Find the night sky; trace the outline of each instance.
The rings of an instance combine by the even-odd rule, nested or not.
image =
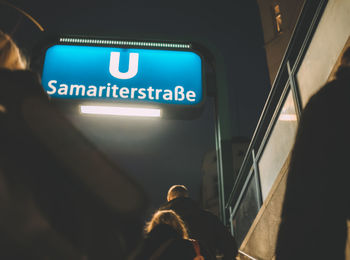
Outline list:
[[[263,45],[263,40],[257,3],[253,0],[237,1],[140,1],[94,1],[90,3],[86,1],[30,1],[9,1],[32,15],[45,29],[47,33],[57,33],[75,35],[106,36],[156,40],[177,40],[198,42],[219,50],[224,59],[229,90],[230,112],[233,137],[242,136],[251,138],[270,89]],[[72,115],[66,115],[92,142],[112,160],[119,165],[144,186],[150,198],[152,210],[164,202],[167,190],[172,184],[184,184],[188,186],[193,197],[199,199],[202,160],[206,152],[215,149],[214,122],[214,102],[212,98],[207,98],[202,116],[195,120],[131,119],[124,119],[113,117],[91,117]],[[13,37],[26,54],[30,55],[33,48],[45,35],[29,21],[15,11],[0,5],[0,28],[8,33],[13,33]]]

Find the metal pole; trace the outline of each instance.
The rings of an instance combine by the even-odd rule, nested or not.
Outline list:
[[[225,206],[230,192],[233,187],[234,181],[233,163],[232,148],[232,138],[231,119],[229,105],[229,96],[226,75],[226,69],[223,57],[219,50],[215,52],[215,64],[216,88],[216,112],[215,114],[216,118],[215,122],[216,128],[216,140],[217,158],[218,180],[219,201],[220,211],[220,217],[225,226],[227,223],[227,210]]]

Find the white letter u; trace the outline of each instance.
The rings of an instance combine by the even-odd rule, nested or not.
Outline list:
[[[139,54],[137,53],[130,53],[129,56],[129,67],[127,72],[120,72],[119,70],[120,52],[111,52],[110,59],[110,65],[109,70],[112,76],[121,79],[129,79],[133,77],[137,74],[138,70],[138,60]]]

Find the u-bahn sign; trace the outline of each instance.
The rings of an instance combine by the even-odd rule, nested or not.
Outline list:
[[[105,46],[59,45],[52,46],[46,50],[42,76],[42,83],[46,92],[54,99],[63,99],[91,101],[99,101],[136,103],[146,103],[174,105],[196,106],[201,103],[203,98],[202,81],[202,59],[197,53],[187,50],[131,48]]]

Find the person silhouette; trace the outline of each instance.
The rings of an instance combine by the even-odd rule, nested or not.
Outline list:
[[[302,113],[301,118],[294,145],[287,180],[287,184],[277,242],[276,255],[276,260],[301,259],[344,259],[347,234],[347,221],[350,215],[350,174],[348,162],[350,155],[349,149],[350,141],[350,48],[347,48],[343,55],[334,80],[326,84],[314,95],[310,99]]]
[[[187,260],[185,259],[191,260],[195,258],[196,254],[194,246],[188,235],[187,229],[181,218],[172,210],[160,210],[155,212],[150,221],[145,226],[146,237],[139,250],[132,256],[128,259],[139,260],[153,260],[171,259],[176,260],[180,259]]]
[[[136,241],[142,238],[143,215],[147,205],[147,197],[141,186],[107,158],[75,128],[72,124],[50,101],[42,86],[38,74],[26,68],[26,63],[18,47],[9,35],[0,31],[0,259],[53,259],[124,259],[132,250]]]
[[[223,260],[234,259],[238,252],[237,245],[235,240],[228,230],[222,223],[217,216],[206,210],[201,209],[195,201],[189,197],[188,189],[183,185],[174,185],[168,190],[167,199],[167,203],[160,207],[161,210],[169,209],[175,211],[184,221],[188,229],[191,238],[198,240],[206,248],[211,259],[216,259],[217,254],[223,255]]]

